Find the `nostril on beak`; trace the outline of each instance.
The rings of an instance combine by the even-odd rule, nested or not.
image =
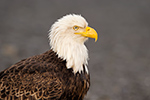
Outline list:
[[[87,30],[88,31],[90,31],[89,27]]]

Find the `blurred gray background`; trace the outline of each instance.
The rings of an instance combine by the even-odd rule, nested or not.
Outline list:
[[[86,18],[89,23],[89,25],[95,28],[99,34],[99,40],[95,43],[93,39],[90,39],[86,44],[89,50],[90,61],[89,62],[89,66],[91,77],[91,87],[85,99],[86,100],[150,100],[150,0],[84,0],[20,0],[1,0],[0,3],[0,71],[1,71],[22,59],[45,52],[50,48],[47,37],[48,31],[51,25],[59,18],[67,14],[73,13],[80,14]]]

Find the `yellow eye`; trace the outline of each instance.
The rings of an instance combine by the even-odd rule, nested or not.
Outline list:
[[[79,28],[79,26],[74,26],[73,28],[76,32]]]

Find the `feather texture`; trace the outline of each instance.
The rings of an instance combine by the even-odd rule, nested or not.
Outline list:
[[[50,50],[40,55],[35,56],[22,60],[19,62],[13,65],[9,68],[5,70],[0,73],[0,99],[3,100],[82,100],[84,96],[87,92],[89,88],[90,80],[89,81],[89,76],[86,72],[84,66],[84,72],[74,74],[73,72],[72,74],[73,68],[67,69],[66,65],[66,61],[60,58],[58,58],[58,56],[54,51]]]

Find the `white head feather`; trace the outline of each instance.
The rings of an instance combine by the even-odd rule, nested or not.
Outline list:
[[[73,68],[74,73],[80,72],[83,71],[83,64],[85,67],[85,69],[88,74],[88,70],[86,66],[88,63],[88,51],[84,43],[88,38],[80,35],[75,34],[76,32],[80,32],[85,30],[85,29],[88,25],[87,21],[80,15],[71,14],[63,17],[53,24],[50,30],[49,37],[50,41],[50,45],[53,51],[57,53],[59,57],[67,61],[66,67],[69,69],[69,68]],[[77,26],[82,27],[77,31],[73,29],[74,26]]]

